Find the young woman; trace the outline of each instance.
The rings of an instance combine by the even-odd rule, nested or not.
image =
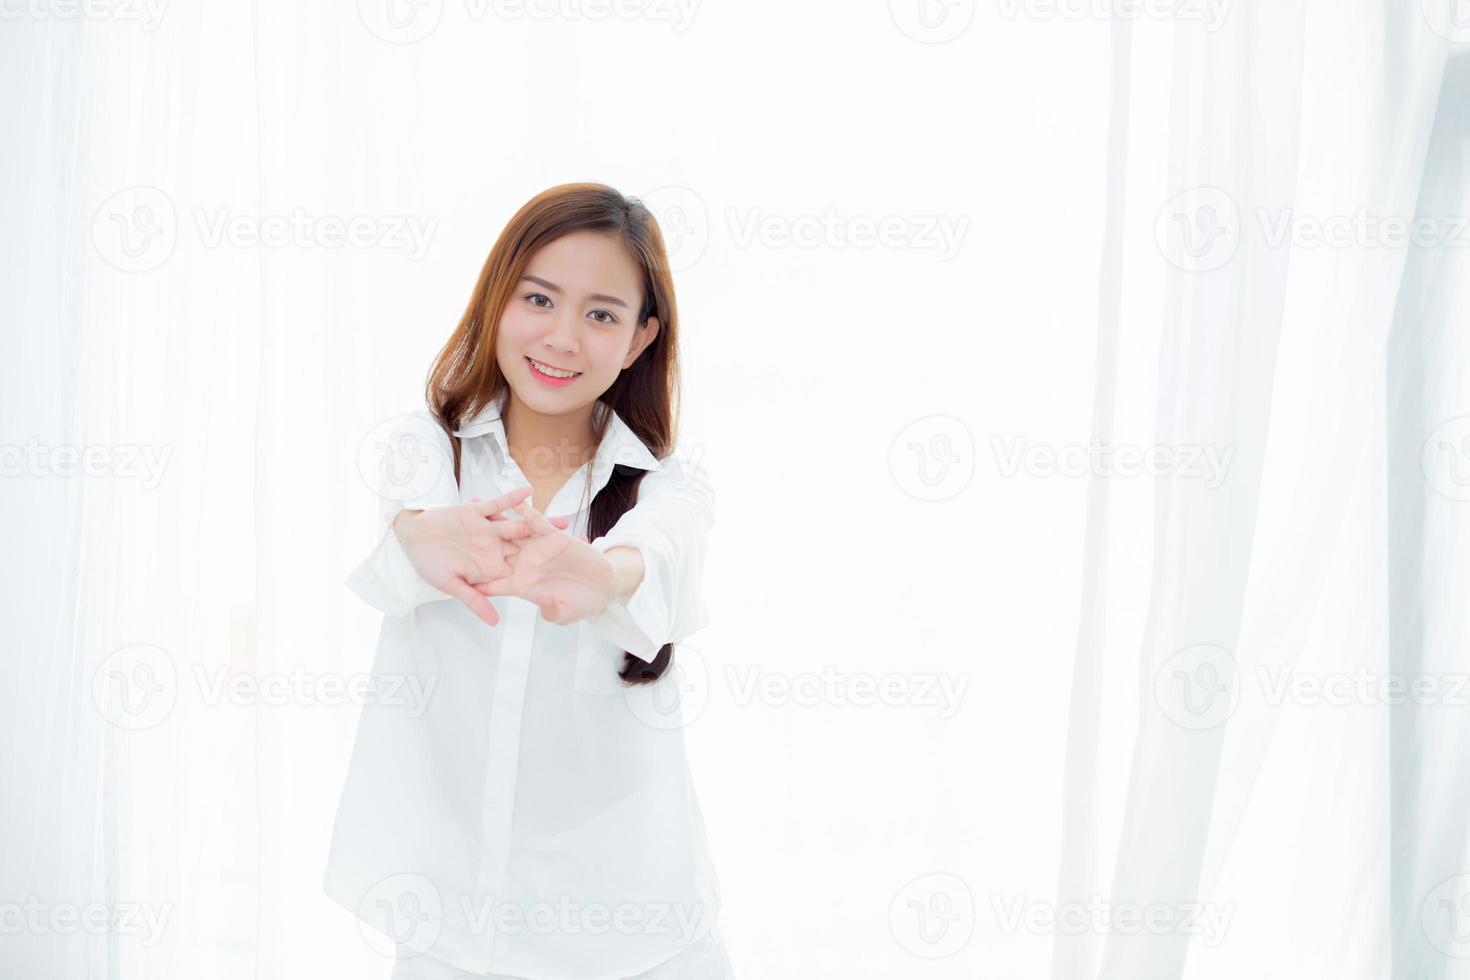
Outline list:
[[[703,466],[672,454],[678,374],[676,306],[661,232],[644,206],[600,184],[556,186],[529,201],[510,221],[488,256],[467,309],[429,374],[426,411],[406,417],[386,441],[380,540],[348,581],[356,593],[385,614],[374,661],[375,693],[364,709],[333,836],[324,887],[375,931],[363,933],[396,959],[393,978],[499,977],[532,980],[725,980],[733,975],[716,925],[719,891],[677,721],[673,646],[709,622],[700,584],[715,497]]]

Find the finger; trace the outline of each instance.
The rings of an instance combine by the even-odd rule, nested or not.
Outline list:
[[[488,501],[478,501],[474,502],[475,509],[484,517],[488,518],[506,509],[514,506],[532,495],[532,487],[525,485]]]
[[[490,521],[518,521],[521,519],[519,513],[519,508],[507,508],[505,512],[493,514],[487,519]],[[559,528],[565,529],[570,520],[568,517],[553,517],[547,519]],[[513,515],[515,516],[507,516],[507,514]]]
[[[527,520],[505,520],[491,525],[489,530],[492,535],[499,537],[501,541],[508,542],[529,536],[534,532]]]
[[[571,522],[571,518],[565,516],[545,517],[545,519],[551,526],[554,530],[564,531],[568,529]],[[511,513],[518,513],[524,511],[525,505],[520,505]],[[499,516],[491,520],[504,520],[507,519]]]
[[[456,579],[448,585],[447,592],[457,598],[479,618],[492,627],[497,626],[499,622],[498,614],[493,605],[487,597],[462,579]]]
[[[515,595],[512,585],[513,579],[508,576],[502,576],[478,583],[473,587],[476,591],[486,596],[493,595]]]
[[[518,535],[511,528],[513,522],[494,524],[488,521],[475,520],[466,532],[468,541],[472,548],[471,557],[480,558],[485,555],[498,556],[507,545],[508,541],[525,536],[524,532]]]
[[[508,590],[517,573],[510,564],[509,558],[504,558],[492,567],[481,567],[476,582],[469,582],[470,587],[483,595],[514,595]]]
[[[479,561],[500,559],[520,549],[518,542],[531,538],[532,533],[529,527],[521,527],[525,521],[512,521],[493,523],[487,521],[479,525],[479,529],[471,534],[471,540],[476,550],[474,556]]]
[[[527,593],[527,598],[537,603],[542,617],[552,622],[558,622],[559,602],[553,594],[539,591]]]
[[[542,513],[536,509],[531,500],[527,499],[516,508],[523,514],[525,520],[537,534],[552,533],[560,530],[550,523]]]

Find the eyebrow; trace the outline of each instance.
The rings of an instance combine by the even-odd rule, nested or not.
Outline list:
[[[556,284],[533,275],[527,274],[522,276],[523,281],[527,280],[536,283],[554,293],[561,294],[565,291]],[[605,294],[592,294],[588,300],[604,302],[629,309],[629,305],[617,297]]]

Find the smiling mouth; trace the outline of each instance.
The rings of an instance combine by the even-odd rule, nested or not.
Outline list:
[[[526,355],[526,359],[535,371],[548,378],[556,380],[568,380],[580,376],[582,372],[566,371],[536,360]]]

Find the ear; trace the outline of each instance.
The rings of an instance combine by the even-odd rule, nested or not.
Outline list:
[[[660,323],[657,317],[651,315],[643,325],[635,329],[633,341],[622,366],[624,370],[630,367],[656,337],[660,328]]]

